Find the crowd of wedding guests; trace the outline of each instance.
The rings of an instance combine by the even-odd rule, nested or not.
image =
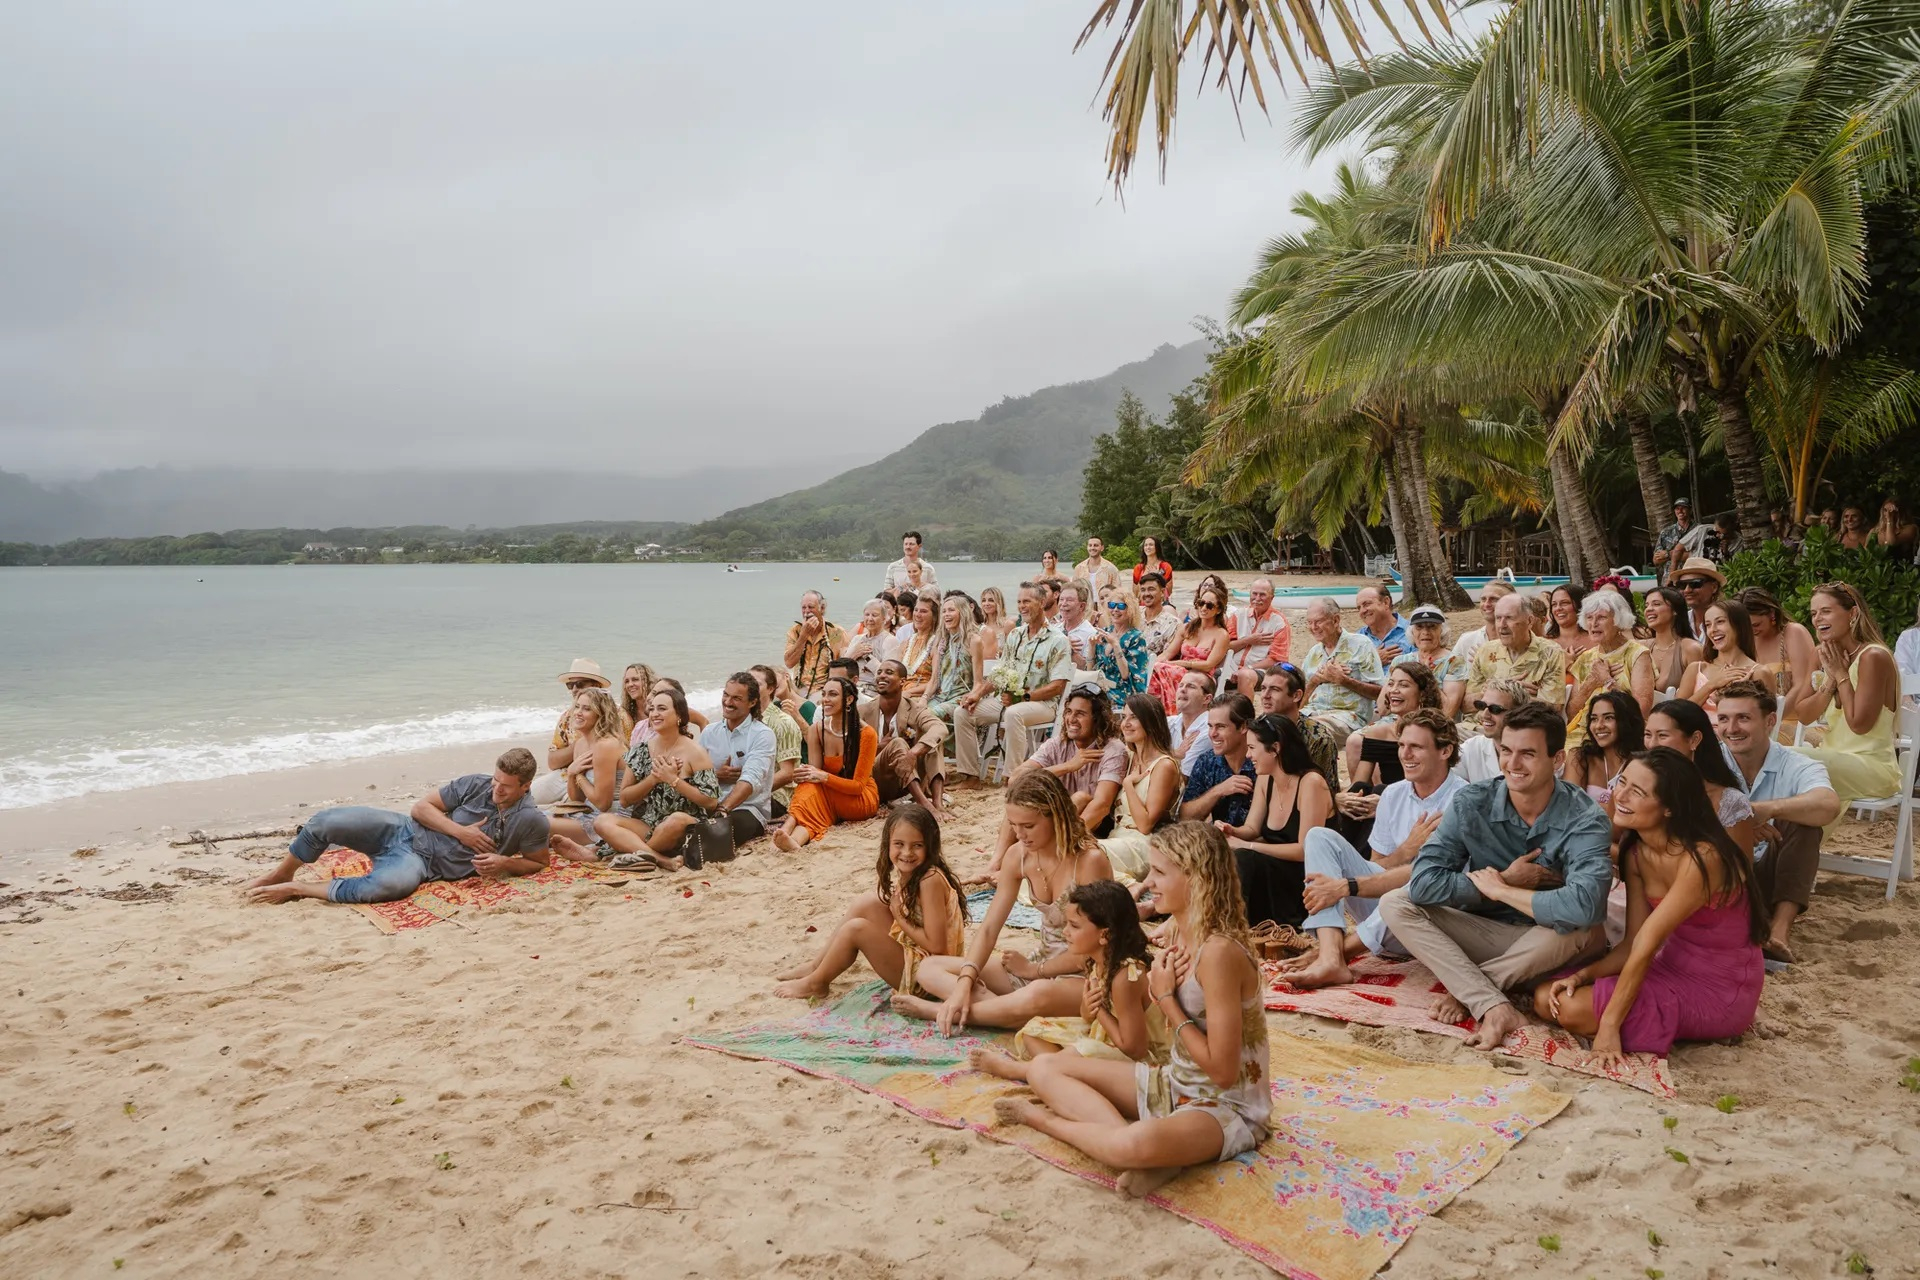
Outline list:
[[[1398,610],[1384,587],[1361,587],[1351,617],[1332,597],[1309,601],[1299,620],[1311,641],[1300,663],[1271,581],[1256,578],[1240,604],[1218,576],[1201,577],[1184,608],[1173,603],[1174,570],[1148,538],[1137,567],[1117,569],[1096,537],[1069,571],[1052,552],[1013,593],[944,591],[912,532],[850,629],[832,620],[824,593],[806,592],[774,662],[734,672],[711,719],[689,706],[681,683],[635,663],[614,683],[585,658],[560,675],[570,694],[539,777],[526,750],[424,798],[408,816],[351,808],[317,813],[255,895],[361,902],[404,896],[425,879],[534,871],[556,857],[648,873],[724,860],[759,838],[786,853],[885,810],[875,874],[817,957],[781,976],[781,995],[818,996],[861,956],[894,987],[899,1010],[940,1024],[1019,1028],[1023,1058],[985,1055],[976,1066],[1028,1082],[1039,1099],[1005,1112],[1126,1170],[1137,1191],[1184,1165],[1233,1155],[1264,1137],[1266,1051],[1257,943],[1297,952],[1281,970],[1295,987],[1345,984],[1361,955],[1420,960],[1446,987],[1436,1017],[1474,1025],[1469,1044],[1494,1048],[1530,1016],[1588,1037],[1603,1058],[1742,1033],[1756,1011],[1766,959],[1792,962],[1792,925],[1810,907],[1823,837],[1855,799],[1893,793],[1900,672],[1860,594],[1843,582],[1818,587],[1803,623],[1762,590],[1731,591],[1711,559],[1686,557],[1636,611],[1628,582],[1612,577],[1531,597],[1498,580],[1480,590],[1479,625],[1456,637],[1433,605]],[[969,935],[961,877],[942,855],[939,821],[954,787],[1005,786],[984,917]],[[367,877],[298,883],[292,873],[333,843],[360,849],[374,861]],[[994,948],[1019,902],[1040,911],[1039,946],[1026,956]]]

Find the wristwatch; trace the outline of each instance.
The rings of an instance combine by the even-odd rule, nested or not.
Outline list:
[[[1356,898],[1360,896],[1357,880],[1355,877],[1348,877],[1346,882],[1349,890],[1349,896]]]

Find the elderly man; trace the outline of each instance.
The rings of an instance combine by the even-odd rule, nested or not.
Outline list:
[[[1557,643],[1534,633],[1536,619],[1527,597],[1517,592],[1495,602],[1494,636],[1476,651],[1467,684],[1469,697],[1477,697],[1495,681],[1509,678],[1519,681],[1531,697],[1557,710],[1565,701],[1566,653]]]
[[[1087,584],[1095,596],[1102,587],[1122,585],[1120,570],[1104,557],[1104,540],[1096,536],[1088,538],[1086,545],[1087,558],[1074,567],[1072,577]]]
[[[1437,976],[1448,992],[1433,1010],[1437,1021],[1452,1023],[1469,1014],[1478,1024],[1467,1044],[1492,1051],[1526,1021],[1504,993],[1605,946],[1606,899],[1614,876],[1609,854],[1610,823],[1605,812],[1580,788],[1556,777],[1564,761],[1566,724],[1558,712],[1538,701],[1510,711],[1500,732],[1502,778],[1466,785],[1454,795],[1435,833],[1419,848],[1408,884],[1382,897],[1378,915],[1402,947]]]
[[[1069,644],[1075,668],[1088,672],[1095,668],[1095,648],[1096,630],[1088,618],[1091,602],[1091,591],[1087,580],[1076,579],[1060,584],[1059,627]]]
[[[700,742],[712,761],[723,792],[712,818],[730,823],[733,844],[737,847],[764,834],[772,825],[772,787],[778,751],[774,730],[762,720],[761,683],[753,671],[740,671],[730,676],[722,687],[721,712],[700,735]]]
[[[1339,604],[1330,597],[1323,597],[1308,604],[1304,617],[1309,632],[1316,640],[1303,661],[1308,699],[1304,714],[1325,726],[1341,746],[1349,735],[1366,724],[1386,678],[1379,652],[1372,642],[1360,633],[1343,631]]]
[[[1331,791],[1338,791],[1338,768],[1339,748],[1332,733],[1325,726],[1303,715],[1306,699],[1306,679],[1304,673],[1290,662],[1281,662],[1263,671],[1257,695],[1257,706],[1260,715],[1276,715],[1291,721],[1300,729],[1315,767],[1325,778]]]
[[[473,774],[457,778],[418,800],[407,815],[359,806],[329,808],[314,813],[295,834],[288,853],[274,870],[248,883],[250,900],[277,904],[299,896],[354,905],[406,899],[426,881],[536,874],[550,864],[550,821],[529,797],[536,770],[532,752],[514,747],[499,757],[493,775]],[[295,883],[295,873],[335,845],[365,854],[372,864],[365,875]]]
[[[1738,680],[1719,689],[1716,707],[1717,729],[1725,754],[1745,785],[1754,813],[1762,823],[1761,842],[1754,851],[1758,884],[1772,905],[1770,936],[1763,949],[1769,958],[1793,962],[1789,930],[1809,904],[1817,876],[1823,828],[1839,816],[1842,806],[1823,763],[1776,742],[1777,710],[1776,696],[1761,683]]]
[[[1262,577],[1254,580],[1248,588],[1248,606],[1231,608],[1228,612],[1233,636],[1220,670],[1222,681],[1231,681],[1243,695],[1253,698],[1257,690],[1261,670],[1272,664],[1275,648],[1284,659],[1290,650],[1290,628],[1283,612],[1274,606],[1274,586],[1270,579]]]
[[[946,737],[946,725],[919,700],[904,693],[907,669],[897,658],[881,662],[876,672],[874,697],[858,704],[859,719],[876,731],[878,746],[873,769],[881,803],[886,804],[905,796],[938,813],[944,802],[945,763],[942,747]]]
[[[1180,813],[1182,820],[1221,821],[1242,827],[1248,819],[1256,769],[1248,750],[1249,727],[1254,719],[1253,703],[1238,693],[1223,693],[1215,699],[1208,713],[1209,750],[1202,752],[1188,777],[1182,797]]]
[[[1024,763],[1032,753],[1032,731],[1055,720],[1058,698],[1065,689],[1074,669],[1067,638],[1045,618],[1041,589],[1036,582],[1024,582],[1020,586],[1015,605],[1021,619],[1002,644],[1001,658],[988,683],[994,689],[970,710],[963,700],[954,710],[955,774],[976,779],[982,778],[980,733],[989,725],[1000,724],[1005,766],[1011,771]]]
[[[1150,655],[1157,655],[1165,651],[1168,642],[1181,622],[1179,613],[1167,603],[1167,583],[1158,572],[1148,572],[1142,576],[1137,587],[1140,606],[1140,627]]]
[[[1473,657],[1480,646],[1492,637],[1495,607],[1499,599],[1514,593],[1516,589],[1507,582],[1496,580],[1484,585],[1478,594],[1477,603],[1483,621],[1482,626],[1463,633],[1456,642],[1452,652],[1462,669],[1469,669]]]
[[[1370,585],[1361,587],[1356,593],[1356,609],[1363,624],[1361,634],[1373,643],[1379,653],[1383,666],[1390,666],[1396,658],[1411,651],[1412,644],[1406,629],[1406,623],[1395,611],[1389,594],[1384,587]]]
[[[826,600],[822,593],[810,590],[802,594],[800,605],[800,619],[789,627],[782,662],[792,672],[795,689],[803,699],[811,699],[829,678],[828,665],[845,651],[848,641],[844,630],[826,619]]]
[[[1670,583],[1674,576],[1674,567],[1686,558],[1690,550],[1697,546],[1703,531],[1694,528],[1691,502],[1687,497],[1681,497],[1674,500],[1672,507],[1673,522],[1661,529],[1657,537],[1652,558],[1663,583]]]
[[[1705,635],[1705,616],[1708,608],[1719,601],[1725,585],[1725,578],[1721,570],[1710,560],[1702,556],[1694,556],[1687,559],[1671,576],[1671,583],[1681,591],[1688,607],[1688,614],[1693,636],[1698,637]]]
[[[909,590],[922,595],[937,587],[937,572],[934,566],[922,558],[923,537],[919,531],[907,531],[902,538],[902,557],[888,565],[882,589],[896,591]]]
[[[547,753],[548,772],[535,778],[530,793],[536,805],[550,806],[564,799],[567,793],[567,771],[573,762],[574,754],[571,724],[574,696],[583,689],[594,688],[609,689],[610,681],[602,672],[597,662],[587,658],[576,658],[567,670],[558,677],[568,693],[570,701],[557,720]],[[623,731],[630,735],[633,728],[621,711]]]

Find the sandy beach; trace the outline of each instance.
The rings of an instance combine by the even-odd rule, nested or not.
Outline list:
[[[922,1122],[881,1100],[787,1070],[680,1046],[678,1037],[801,1012],[769,994],[773,972],[811,950],[872,876],[879,822],[840,828],[796,857],[759,845],[732,864],[620,884],[590,884],[389,937],[345,907],[246,905],[235,886],[285,849],[283,838],[170,848],[186,832],[290,827],[312,809],[346,801],[404,808],[430,784],[489,765],[498,747],[480,746],[102,796],[0,815],[0,944],[15,992],[0,1016],[0,1274],[172,1276],[455,1274],[786,1276],[1272,1275],[1203,1229],[1064,1174],[1008,1146]],[[1412,1238],[1390,1273],[1413,1277],[1842,1276],[1856,1253],[1880,1276],[1920,1276],[1920,1095],[1900,1086],[1903,1065],[1920,1050],[1920,988],[1911,979],[1920,897],[1909,885],[1888,905],[1877,881],[1828,875],[1795,938],[1802,963],[1769,980],[1757,1025],[1738,1045],[1685,1045],[1671,1059],[1681,1096],[1672,1102],[1545,1066],[1504,1061],[1501,1069],[1534,1073],[1574,1102]],[[1454,1040],[1273,1013],[1275,1028],[1428,1062],[1477,1057]],[[994,793],[959,791],[945,825],[949,860],[979,870],[1001,806]],[[1885,849],[1891,820],[1843,832],[1846,845]]]

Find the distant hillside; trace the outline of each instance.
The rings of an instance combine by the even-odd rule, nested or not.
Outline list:
[[[777,466],[718,466],[671,477],[643,477],[595,468],[364,472],[285,468],[145,468],[109,471],[79,482],[46,484],[0,470],[0,541],[55,543],[82,538],[138,538],[243,529],[432,526],[496,528],[601,521],[685,522],[708,518],[730,505],[779,493],[835,474],[860,456],[843,454]]]
[[[683,540],[716,555],[738,556],[758,547],[773,555],[895,553],[900,532],[912,526],[926,533],[932,558],[963,550],[985,559],[1028,556],[1038,541],[1065,540],[1079,513],[1082,474],[1095,435],[1112,429],[1122,390],[1130,390],[1156,415],[1165,415],[1170,397],[1205,371],[1207,343],[1198,341],[1179,347],[1164,345],[1147,358],[1090,381],[1055,386],[996,404],[974,420],[936,425],[899,451],[810,488],[735,510],[694,527]]]

